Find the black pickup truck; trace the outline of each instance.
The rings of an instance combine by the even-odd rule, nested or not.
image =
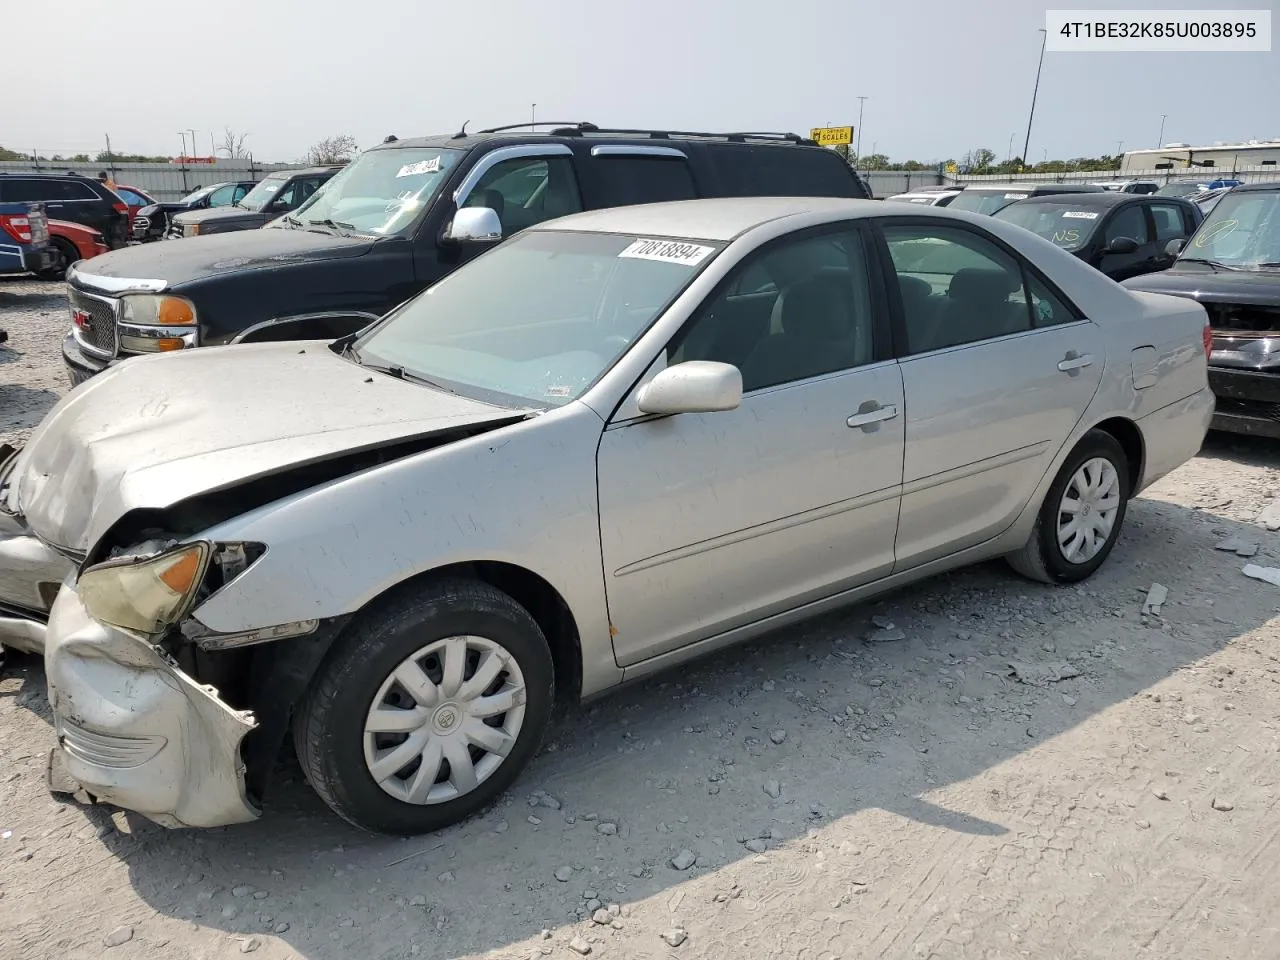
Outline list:
[[[1217,203],[1189,241],[1171,240],[1170,249],[1178,255],[1171,269],[1126,280],[1122,285],[1132,290],[1183,296],[1200,302],[1208,313],[1212,339],[1208,376],[1217,400],[1212,429],[1280,439],[1280,182],[1262,182],[1233,186]]]
[[[870,199],[860,179],[840,156],[794,134],[711,134],[605,129],[589,124],[552,124],[547,134],[514,127],[405,140],[392,137],[356,158],[307,202],[261,229],[134,247],[85,261],[67,273],[73,325],[62,346],[73,385],[127,356],[241,342],[333,338],[358,330],[503,238],[541,221],[587,209],[704,197],[759,196],[829,196]]]
[[[169,229],[171,218],[177,214],[189,211],[228,207],[240,200],[255,186],[255,181],[240,181],[236,182],[220,182],[198,188],[177,201],[155,203],[142,207],[134,216],[132,227],[132,238],[136,241],[145,243],[164,239]]]

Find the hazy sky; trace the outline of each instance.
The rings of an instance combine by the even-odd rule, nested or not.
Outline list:
[[[4,34],[22,50],[13,64],[24,79],[0,100],[0,146],[65,154],[102,149],[105,132],[118,152],[177,153],[180,129],[196,128],[202,154],[226,125],[250,134],[247,145],[259,160],[294,161],[314,140],[348,132],[365,148],[391,133],[404,137],[525,121],[535,100],[539,119],[702,130],[795,130],[857,122],[859,95],[866,96],[862,149],[899,159],[942,160],[985,145],[1002,157],[1022,151],[1046,5],[1026,0],[986,0],[980,5],[933,0],[863,3],[852,0],[703,0],[628,2],[624,0],[217,0],[209,4],[153,0],[25,2],[6,3]],[[1029,158],[1081,156],[1155,146],[1165,113],[1164,142],[1280,138],[1280,52],[1229,54],[1076,54],[1046,53]],[[1233,9],[1275,7],[1277,0],[1163,0],[1163,7]],[[1054,1],[1055,8],[1127,9],[1138,3]]]

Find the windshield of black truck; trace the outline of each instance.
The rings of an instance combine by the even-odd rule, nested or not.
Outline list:
[[[292,214],[293,219],[305,225],[318,225],[361,233],[388,236],[400,234],[416,220],[418,215],[433,199],[464,152],[454,149],[432,148],[393,148],[373,150],[364,153],[330,180],[323,189]]]
[[[1100,220],[1100,210],[1084,210],[1059,202],[1039,202],[1029,201],[1009,205],[996,213],[994,218],[1016,224],[1033,232],[1066,250],[1073,251],[1081,249],[1096,230]]]
[[[1234,190],[1223,195],[1181,253],[1180,259],[1205,260],[1238,269],[1267,269],[1280,268],[1280,191],[1246,191]]]

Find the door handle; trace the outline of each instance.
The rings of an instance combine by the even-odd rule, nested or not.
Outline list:
[[[1080,355],[1073,351],[1069,351],[1065,358],[1057,364],[1058,370],[1065,372],[1071,372],[1091,365],[1094,358],[1090,355]]]
[[[898,407],[892,404],[886,405],[879,405],[872,401],[860,407],[859,412],[847,418],[847,426],[851,428],[863,428],[898,417]]]

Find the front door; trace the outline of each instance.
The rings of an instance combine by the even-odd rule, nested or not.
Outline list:
[[[1014,254],[978,228],[949,223],[885,221],[884,236],[901,291],[904,348],[901,362],[906,408],[902,509],[896,544],[897,570],[904,570],[993,538],[1017,518],[1066,437],[1078,422],[1100,383],[1104,359],[1103,335]]]
[[[1141,201],[1123,205],[1109,213],[1100,228],[1102,235],[1102,251],[1097,266],[1099,270],[1117,282],[1148,272],[1148,264],[1154,253],[1155,242],[1151,227]],[[1137,249],[1129,253],[1107,253],[1107,246],[1117,238],[1129,238],[1137,242]]]
[[[634,405],[626,402],[605,430],[598,453],[599,510],[606,590],[617,661],[626,666],[888,574],[892,567],[903,449],[902,381],[872,294],[863,236],[855,227],[842,226],[776,242],[742,263],[695,314],[657,363],[710,360],[734,363],[743,372],[744,398],[735,411],[653,418],[633,415]]]

